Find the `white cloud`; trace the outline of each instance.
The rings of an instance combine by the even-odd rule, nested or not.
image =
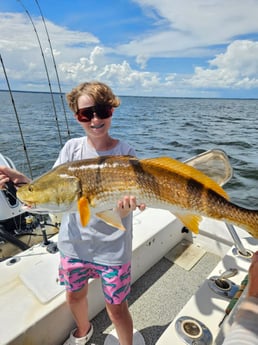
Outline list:
[[[46,22],[52,43],[54,56],[58,66],[59,77],[67,87],[73,86],[80,81],[98,79],[104,80],[119,89],[126,90],[135,90],[135,87],[139,87],[148,91],[159,84],[159,81],[156,73],[133,70],[128,62],[125,59],[118,63],[112,62],[112,58],[109,57],[111,49],[99,46],[97,38],[90,34],[70,31],[62,27],[61,28],[50,22]],[[2,34],[0,40],[0,47],[9,77],[15,84],[16,88],[42,90],[48,91],[47,86],[47,77],[37,39],[33,31],[33,27],[28,19],[25,15],[17,13],[2,13],[0,16],[0,30]],[[55,80],[55,73],[53,68],[51,52],[44,29],[40,18],[33,18],[40,40],[51,81]]]
[[[70,62],[60,63],[59,66],[60,70],[63,74],[63,76],[67,79],[71,79],[75,80],[80,79],[82,75],[83,77],[87,74],[88,76],[92,76],[99,69],[98,64],[98,58],[102,56],[103,56],[103,48],[97,47],[92,48],[94,49],[89,53],[89,58],[83,57],[80,58],[78,62]],[[92,80],[92,77],[87,77]]]
[[[211,65],[220,68],[218,69],[225,68],[235,70],[239,76],[243,76],[258,75],[258,42],[247,40],[238,40],[230,44],[227,49],[225,54],[219,54],[215,59],[210,62]]]
[[[1,34],[0,41],[0,49],[10,51],[14,49],[27,50],[38,48],[39,44],[32,24],[29,19],[25,14],[17,13],[0,13],[0,30]],[[57,50],[61,47],[81,47],[86,46],[89,44],[96,44],[100,41],[90,33],[69,30],[63,27],[58,26],[51,22],[45,21],[52,40],[55,44]],[[42,46],[48,46],[47,38],[41,18],[32,18]]]
[[[86,80],[99,79],[107,82],[121,94],[195,96],[206,88],[241,88],[245,89],[257,87],[258,63],[258,42],[250,40],[235,40],[237,36],[258,32],[258,0],[237,1],[233,0],[212,0],[208,1],[198,0],[134,0],[144,8],[144,13],[153,19],[153,27],[147,31],[143,31],[126,44],[118,45],[114,42],[108,46],[104,46],[99,38],[88,32],[75,31],[46,20],[47,26],[50,36],[61,82],[65,91],[73,87],[75,83]],[[11,86],[15,89],[30,89],[48,91],[46,76],[39,46],[32,26],[26,14],[14,13],[0,13],[0,49],[11,82]],[[159,72],[159,64],[154,72],[148,71],[148,60],[156,57],[165,58],[182,57],[201,57],[208,67],[197,64],[190,75],[179,73],[173,69],[173,62],[170,69]],[[52,61],[51,53],[42,21],[40,17],[32,17],[38,32],[49,71],[51,80],[56,80]],[[138,67],[132,67],[134,58]],[[4,84],[0,82],[0,88],[5,88]]]
[[[59,65],[62,72],[67,79],[72,79],[76,82],[80,82],[84,81],[87,75],[87,80],[91,80],[95,79],[104,80],[113,86],[125,90],[129,90],[141,86],[147,90],[152,90],[156,86],[160,84],[157,74],[153,73],[133,70],[127,61],[122,61],[122,63],[116,63],[105,64],[100,62],[104,54],[104,49],[96,46],[91,53],[89,58],[81,58],[79,62],[75,63],[66,63]]]
[[[125,54],[130,56],[161,57],[180,57],[211,56],[217,53],[218,49],[217,45],[228,44],[237,36],[252,33],[258,31],[258,1],[254,0],[237,1],[235,0],[215,0],[211,1],[195,0],[133,0],[142,7],[146,14],[157,18],[151,30],[118,48]]]
[[[44,63],[40,49],[41,45],[46,64],[48,66],[50,76],[54,78],[54,71],[52,63],[52,57],[47,36],[41,18],[33,18],[33,21],[39,38],[39,42],[32,24],[29,19],[25,14],[15,13],[0,13],[0,49],[3,60],[6,65],[6,69],[10,78],[14,80],[18,86],[26,90],[26,83],[33,81],[36,89],[42,87],[46,89],[46,73],[44,67]],[[83,53],[87,54],[92,51],[92,46],[100,41],[90,33],[69,30],[63,27],[58,26],[46,20],[46,24],[51,38],[55,59],[59,59],[67,61],[72,61],[78,59],[78,52],[81,56]],[[24,83],[23,87],[20,83]]]
[[[247,40],[240,41],[238,40],[229,45],[225,53],[219,55],[209,62],[211,67],[209,68],[196,67],[193,77],[188,80],[189,84],[195,87],[205,87],[236,88],[249,88],[258,87],[258,42],[255,42]]]

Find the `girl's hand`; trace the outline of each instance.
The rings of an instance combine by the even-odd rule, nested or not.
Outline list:
[[[125,196],[123,199],[118,201],[117,206],[117,211],[122,219],[126,217],[138,207],[142,212],[145,208],[146,207],[145,204],[143,204],[137,205],[136,198],[135,196]]]

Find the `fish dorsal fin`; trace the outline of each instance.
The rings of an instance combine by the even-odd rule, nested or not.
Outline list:
[[[118,213],[114,210],[104,210],[106,211],[99,212],[94,215],[97,217],[109,225],[110,225],[121,230],[126,230],[123,224],[122,223],[121,218]]]
[[[78,201],[78,209],[80,216],[81,225],[84,227],[87,225],[90,219],[90,210],[89,203],[87,199],[87,198],[82,196]]]
[[[218,185],[215,181],[200,171],[184,163],[169,157],[159,157],[157,158],[150,158],[141,160],[140,162],[150,166],[162,168],[166,170],[177,174],[189,179],[193,179],[202,184],[206,188],[212,190],[223,197],[228,200],[229,198],[227,194],[222,187]]]
[[[179,213],[174,213],[175,216],[179,219],[180,219],[183,224],[190,230],[194,233],[197,234],[199,233],[199,224],[202,218],[201,216],[195,215],[188,213],[183,213],[185,214]]]

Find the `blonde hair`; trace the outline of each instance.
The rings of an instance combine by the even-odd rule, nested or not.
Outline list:
[[[81,96],[86,94],[92,98],[96,104],[105,104],[109,105],[113,107],[117,107],[120,105],[120,101],[118,97],[114,95],[110,87],[105,84],[101,82],[96,81],[88,82],[79,84],[79,85],[71,90],[71,92],[67,93],[66,96],[67,101],[70,108],[73,112],[78,112],[78,98]]]

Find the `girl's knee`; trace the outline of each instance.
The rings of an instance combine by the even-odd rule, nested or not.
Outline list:
[[[87,287],[85,287],[78,291],[66,291],[66,299],[68,304],[71,304],[79,302],[84,299],[86,298],[87,294]]]
[[[129,312],[127,302],[122,302],[124,303],[116,305],[114,304],[107,304],[106,306],[108,314],[111,320],[114,324],[119,321],[126,316]]]

